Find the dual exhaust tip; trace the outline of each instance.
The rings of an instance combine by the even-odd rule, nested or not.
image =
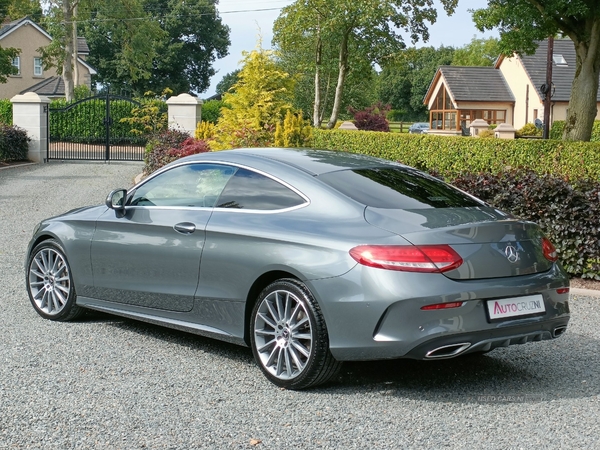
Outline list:
[[[426,353],[425,359],[434,359],[449,358],[457,356],[464,352],[472,346],[472,344],[468,342],[460,343],[443,346],[434,349]],[[556,338],[562,335],[566,331],[567,327],[566,325],[554,328],[552,332],[552,337]]]

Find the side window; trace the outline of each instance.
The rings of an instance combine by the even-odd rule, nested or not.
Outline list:
[[[272,179],[252,171],[245,169],[239,169],[235,174],[228,182],[219,199],[216,206],[219,208],[230,208],[250,210],[275,210],[288,208],[300,205],[307,201],[292,190],[278,182]]]
[[[190,207],[214,207],[215,203],[231,176],[236,172],[237,168],[228,166],[209,164],[190,164],[176,167],[160,174],[138,188],[129,202],[129,206],[167,206]]]

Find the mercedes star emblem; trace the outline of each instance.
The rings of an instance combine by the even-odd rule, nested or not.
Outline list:
[[[507,258],[510,263],[515,263],[519,260],[519,256],[517,248],[510,244],[506,247],[504,252]]]

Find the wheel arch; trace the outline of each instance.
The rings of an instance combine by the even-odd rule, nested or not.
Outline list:
[[[245,304],[244,323],[244,341],[250,348],[250,321],[253,309],[258,299],[259,294],[268,286],[272,283],[280,279],[289,278],[300,280],[298,276],[284,270],[273,270],[263,274],[255,280],[248,293]]]

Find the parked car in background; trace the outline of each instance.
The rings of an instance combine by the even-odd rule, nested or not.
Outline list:
[[[429,123],[419,122],[415,123],[413,123],[409,128],[409,133],[414,134],[421,134],[429,130]]]
[[[397,163],[343,152],[265,148],[253,148],[197,154],[171,163],[130,189],[117,189],[108,195],[105,205],[81,208],[42,222],[36,227],[27,251],[26,284],[32,306],[42,318],[60,321],[74,320],[87,308],[162,325],[251,347],[260,370],[276,385],[291,389],[307,388],[327,381],[336,375],[342,361],[406,358],[433,360],[489,351],[499,347],[557,338],[563,334],[569,320],[569,278],[558,261],[556,249],[535,223],[519,220],[427,174]]]

